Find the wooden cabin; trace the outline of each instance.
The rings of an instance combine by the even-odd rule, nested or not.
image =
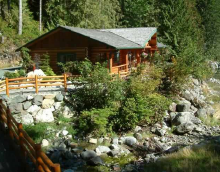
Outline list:
[[[128,72],[131,66],[135,66],[142,61],[141,55],[144,51],[146,55],[147,54],[152,54],[158,50],[157,45],[157,29],[153,27],[133,28],[107,29],[87,29],[64,26],[60,26],[56,28],[28,43],[18,49],[19,51],[23,47],[27,47],[30,51],[33,60],[37,63],[39,62],[39,58],[41,58],[42,54],[48,53],[51,59],[50,64],[55,73],[58,73],[60,69],[56,62],[65,63],[69,61],[77,61],[82,60],[87,57],[89,59],[93,62],[100,62],[108,60],[108,66],[111,73]]]

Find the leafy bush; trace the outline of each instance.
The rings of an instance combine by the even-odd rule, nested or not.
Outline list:
[[[28,48],[24,47],[21,49],[22,55],[22,67],[25,71],[29,71],[27,70],[33,66],[33,62],[29,53],[30,51]]]
[[[8,72],[8,71],[4,73],[4,77],[7,78],[11,79],[14,78],[24,77],[26,74],[24,70],[18,70],[20,71],[12,72]]]
[[[50,67],[50,56],[47,54],[43,54],[41,58],[40,67],[41,70],[48,76],[53,76],[56,74],[52,71],[54,70]]]

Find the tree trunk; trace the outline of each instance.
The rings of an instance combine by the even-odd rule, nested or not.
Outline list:
[[[41,34],[42,28],[42,0],[40,0],[39,5],[39,9],[40,7],[39,12],[39,30]]]
[[[19,23],[18,34],[21,35],[22,33],[22,0],[19,0]]]
[[[11,9],[11,0],[7,0],[8,9],[9,13]]]

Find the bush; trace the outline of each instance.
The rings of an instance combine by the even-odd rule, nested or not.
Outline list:
[[[43,54],[41,58],[40,67],[40,68],[45,74],[45,75],[49,76],[53,76],[56,74],[54,72],[50,66],[50,56],[47,54]]]
[[[90,111],[83,111],[80,116],[79,119],[79,127],[80,131],[82,131],[86,133],[91,133],[97,136],[105,135],[107,133],[112,131],[111,122],[110,124],[109,118],[115,113],[112,109],[108,108],[103,108],[105,109],[93,109]]]
[[[8,72],[8,71],[4,73],[4,77],[7,78],[11,79],[16,78],[22,77],[26,76],[26,74],[24,70],[20,70],[18,71],[12,72]]]
[[[30,50],[28,48],[24,47],[21,49],[22,55],[22,68],[27,72],[29,68],[31,68],[33,66],[33,62],[30,55],[29,54]]]

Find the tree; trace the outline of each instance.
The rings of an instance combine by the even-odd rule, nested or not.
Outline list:
[[[19,25],[18,34],[21,35],[22,33],[22,0],[19,0]]]
[[[39,30],[41,33],[42,29],[42,0],[39,0]]]

